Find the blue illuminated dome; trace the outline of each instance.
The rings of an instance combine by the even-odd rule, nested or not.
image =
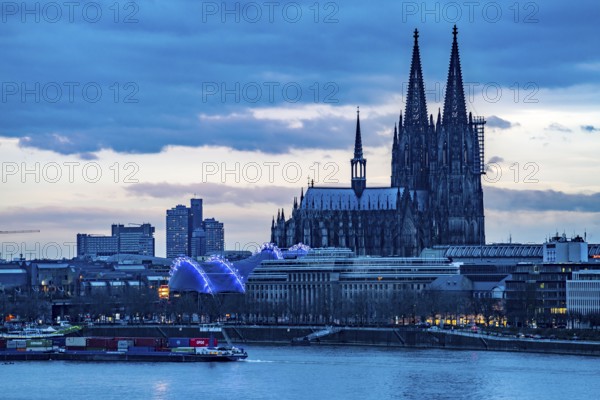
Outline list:
[[[233,263],[219,256],[213,256],[206,261],[199,263],[188,257],[179,257],[174,260],[171,266],[170,272],[169,287],[171,291],[180,292],[193,291],[206,294],[229,293],[244,293],[246,283],[251,272],[265,260],[276,260],[284,258],[278,247],[270,243],[265,243],[257,253],[246,259]]]
[[[170,290],[183,292],[188,291],[194,291],[207,294],[214,294],[214,292],[209,279],[204,270],[195,260],[187,257],[179,257],[174,260],[170,270],[169,286]]]

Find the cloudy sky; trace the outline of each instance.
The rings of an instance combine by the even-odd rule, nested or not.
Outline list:
[[[109,234],[111,223],[151,223],[157,227],[157,255],[165,255],[165,210],[196,196],[204,198],[205,214],[226,223],[226,248],[248,248],[268,240],[271,217],[284,207],[288,216],[294,199],[311,176],[317,185],[349,185],[356,105],[360,106],[368,185],[389,185],[391,135],[400,110],[404,107],[414,29],[418,29],[429,111],[436,114],[443,97],[454,23],[458,26],[461,59],[470,112],[487,117],[485,159],[491,164],[484,180],[487,242],[541,242],[556,230],[571,235],[586,232],[591,242],[600,242],[600,168],[597,161],[600,148],[600,57],[598,47],[600,9],[594,1],[562,2],[558,1],[456,2],[386,1],[371,5],[363,1],[323,2],[306,1],[240,2],[169,0],[74,2],[2,2],[0,29],[1,64],[0,143],[1,173],[0,230],[41,229],[37,234],[2,235],[2,256],[73,256],[76,233]]]

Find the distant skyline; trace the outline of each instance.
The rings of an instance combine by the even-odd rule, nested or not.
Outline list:
[[[586,234],[590,242],[600,243],[600,187],[597,151],[600,146],[600,55],[593,49],[600,32],[596,2],[582,1],[565,6],[563,2],[384,2],[375,7],[356,1],[305,3],[301,2],[247,3],[193,2],[177,1],[165,2],[121,2],[69,9],[61,3],[42,2],[33,14],[23,11],[20,3],[2,14],[0,132],[1,183],[0,230],[41,229],[39,234],[0,235],[2,258],[19,252],[55,256],[55,242],[64,256],[73,256],[76,233],[108,234],[111,223],[150,223],[156,227],[156,255],[165,256],[165,210],[196,196],[203,198],[205,213],[226,224],[226,249],[251,248],[269,239],[271,218],[283,207],[288,216],[295,197],[310,177],[318,185],[349,185],[356,107],[360,105],[364,152],[367,159],[367,186],[389,186],[393,127],[404,107],[414,29],[418,29],[429,112],[437,116],[443,93],[452,39],[452,26],[456,23],[469,112],[486,117],[485,158],[491,165],[484,183],[487,242],[541,242],[552,233]]]

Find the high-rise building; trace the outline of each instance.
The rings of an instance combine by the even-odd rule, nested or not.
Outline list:
[[[203,199],[194,198],[190,200],[190,211],[192,222],[192,231],[202,227],[203,221]]]
[[[209,218],[204,220],[204,229],[206,237],[206,249],[205,254],[211,254],[224,251],[224,224],[218,221],[213,218]]]
[[[191,243],[191,257],[195,258],[206,255],[206,234],[205,230],[201,227],[200,227],[193,230],[192,234]]]
[[[134,227],[126,227],[121,224],[113,224],[111,227],[111,236],[83,234],[77,234],[77,257],[90,257],[94,258],[99,257],[110,256],[118,254],[131,254],[155,256],[155,241],[154,236],[155,228],[148,223],[144,223]]]
[[[351,161],[351,187],[315,187],[312,183],[305,193],[301,192],[299,201],[294,199],[291,218],[286,220],[283,210],[279,210],[271,225],[271,241],[282,248],[301,242],[312,247],[349,247],[359,255],[378,255],[417,256],[422,249],[436,245],[483,245],[485,241],[483,197],[481,178],[483,172],[483,135],[484,119],[467,113],[457,38],[456,25],[453,31],[453,37],[443,110],[438,110],[436,123],[432,114],[428,114],[418,40],[419,35],[415,29],[406,106],[394,128],[391,149],[391,183],[389,187],[368,187],[366,180],[366,160],[363,155],[361,127],[358,114],[356,125],[354,155]]]
[[[144,223],[137,226],[125,226],[121,224],[113,224],[111,228],[112,236],[116,236],[118,239],[119,254],[134,254],[154,256],[155,252],[155,240],[154,236],[155,228],[148,223]]]
[[[88,257],[94,258],[99,257],[105,257],[112,256],[118,253],[118,241],[117,237],[113,236],[86,234],[77,234],[77,257],[81,258]]]
[[[190,200],[190,207],[179,205],[167,211],[167,257],[171,258],[184,255],[196,258],[208,254],[224,250],[224,233],[223,224],[217,221],[213,218],[207,219],[203,219],[203,199],[194,198]]]
[[[177,257],[181,255],[190,255],[191,246],[190,246],[192,230],[192,221],[190,209],[183,205],[178,205],[166,212],[166,255],[168,258]]]

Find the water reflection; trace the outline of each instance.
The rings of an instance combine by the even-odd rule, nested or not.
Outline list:
[[[170,386],[168,381],[162,380],[160,380],[153,383],[153,394],[152,398],[156,400],[164,400],[168,398],[169,390]]]

